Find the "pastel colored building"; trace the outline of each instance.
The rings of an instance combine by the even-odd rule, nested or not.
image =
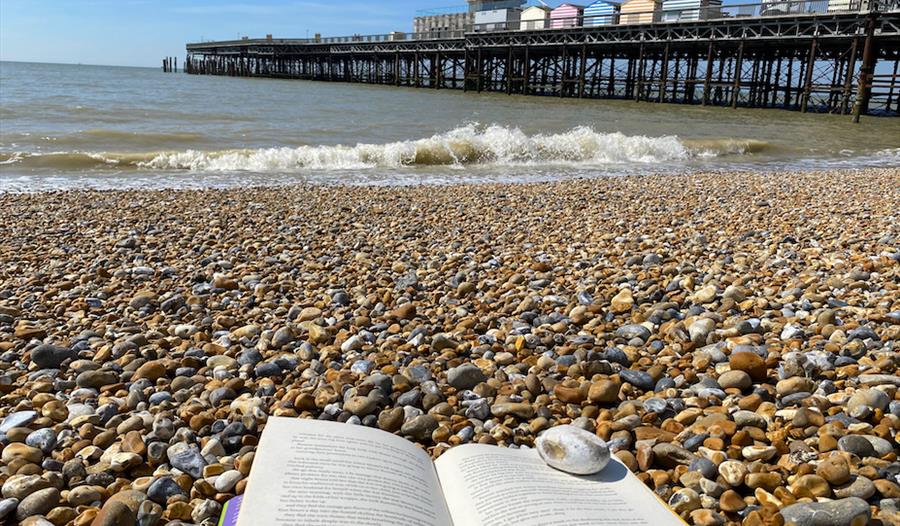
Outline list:
[[[864,11],[869,11],[869,2],[866,0],[828,0],[827,5],[827,12]]]
[[[592,27],[618,24],[619,14],[621,6],[621,2],[614,0],[599,0],[585,7],[584,12],[584,21],[583,25],[586,27]]]
[[[549,27],[549,22],[551,9],[544,6],[532,6],[523,10],[520,17],[520,26],[522,30],[526,30],[545,29]]]
[[[658,20],[659,12],[662,8],[662,4],[661,0],[627,0],[621,5],[620,14],[620,24],[639,24],[652,23]]]
[[[568,3],[564,3],[550,12],[550,28],[556,28],[577,27],[581,26],[584,10],[584,6]]]
[[[718,18],[721,14],[721,0],[664,0],[662,6],[663,13],[660,20],[664,22],[694,21]]]
[[[474,30],[479,32],[488,31],[501,31],[518,28],[520,19],[522,13],[521,9],[515,8],[502,9],[478,11],[475,13],[474,24]]]

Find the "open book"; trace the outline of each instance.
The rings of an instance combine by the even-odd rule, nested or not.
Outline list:
[[[262,435],[237,520],[237,526],[502,526],[506,525],[525,526],[664,526],[685,524],[614,456],[603,472],[592,476],[574,476],[552,469],[541,460],[536,451],[473,444],[454,447],[433,463],[426,452],[400,437],[376,429],[324,421],[270,417]]]

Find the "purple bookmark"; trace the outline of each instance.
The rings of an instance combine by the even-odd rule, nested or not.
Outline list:
[[[218,526],[237,526],[238,519],[242,501],[244,496],[242,494],[231,499],[225,504]]]

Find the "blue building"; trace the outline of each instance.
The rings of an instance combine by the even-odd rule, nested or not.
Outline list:
[[[722,0],[664,0],[662,6],[662,15],[661,20],[665,22],[688,21],[694,21],[718,18],[721,14]]]
[[[619,14],[621,6],[621,2],[617,0],[599,0],[585,7],[584,12],[584,27],[590,27],[619,24]]]

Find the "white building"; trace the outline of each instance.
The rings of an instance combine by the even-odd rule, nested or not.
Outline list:
[[[518,29],[521,16],[522,10],[518,8],[508,8],[506,9],[499,9],[479,11],[475,12],[474,25],[474,31],[501,31]]]

